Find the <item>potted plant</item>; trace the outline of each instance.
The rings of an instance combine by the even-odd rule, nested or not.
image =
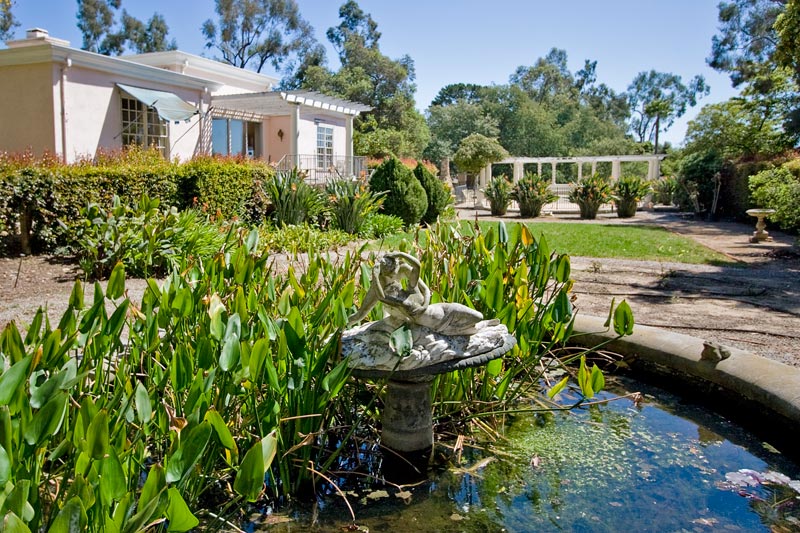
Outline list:
[[[524,177],[515,184],[511,193],[511,198],[518,203],[521,217],[526,218],[531,218],[539,216],[544,205],[554,201],[559,197],[549,189],[550,180],[542,177],[538,174],[530,173],[526,173]]]
[[[614,199],[617,209],[618,218],[629,218],[635,216],[638,203],[641,199],[651,191],[651,187],[650,183],[638,177],[621,177],[614,186]]]
[[[580,211],[580,217],[584,219],[595,219],[600,206],[608,202],[612,197],[612,188],[608,179],[595,174],[580,181],[574,186],[569,195],[569,200],[578,204]]]
[[[491,214],[494,216],[502,216],[506,214],[507,208],[511,200],[512,187],[504,175],[493,177],[482,191],[489,201]]]

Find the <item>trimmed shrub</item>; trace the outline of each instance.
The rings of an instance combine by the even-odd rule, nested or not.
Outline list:
[[[417,225],[427,209],[428,203],[427,195],[424,188],[411,171],[396,158],[389,158],[380,165],[372,174],[369,184],[371,190],[377,193],[386,192],[382,209],[383,214],[398,216],[408,226]]]
[[[420,162],[413,171],[415,176],[419,181],[425,191],[427,198],[427,209],[422,217],[422,222],[429,224],[435,223],[453,201],[452,196],[449,190],[445,184],[433,174],[427,166]]]
[[[217,214],[223,218],[244,217],[253,209],[253,200],[256,194],[256,181],[264,181],[272,174],[263,164],[235,159],[214,157],[200,157],[181,166],[180,173],[181,204],[184,208],[194,205],[201,206],[210,213]]]
[[[775,222],[783,229],[798,232],[800,228],[800,178],[797,171],[800,167],[795,163],[789,163],[777,168],[762,171],[750,177],[749,184],[752,195],[752,199],[759,207],[775,209],[776,213],[770,216],[771,220]]]

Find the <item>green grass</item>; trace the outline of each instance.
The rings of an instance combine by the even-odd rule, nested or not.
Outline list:
[[[543,234],[550,248],[560,253],[565,253],[572,256],[679,262],[697,264],[729,265],[734,263],[729,257],[714,251],[688,238],[670,232],[661,228],[640,226],[563,223],[548,223],[526,223],[534,236],[538,238]],[[415,233],[401,233],[374,243],[373,247],[384,250],[400,248],[402,241],[409,241],[415,238]],[[519,233],[520,223],[505,222],[510,239],[516,239]],[[478,222],[485,233],[491,228],[497,231],[498,222]],[[469,232],[474,223],[467,221],[458,222],[465,232]],[[420,229],[418,238],[424,242],[425,232]]]

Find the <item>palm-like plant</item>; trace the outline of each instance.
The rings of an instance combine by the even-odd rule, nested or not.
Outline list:
[[[578,204],[580,211],[580,217],[584,219],[595,219],[600,206],[612,199],[612,189],[609,179],[595,174],[578,182],[571,191],[569,197],[570,201]]]
[[[647,194],[652,190],[650,183],[638,177],[632,176],[620,178],[614,186],[613,190],[614,194],[614,200],[617,207],[617,213],[619,218],[629,218],[635,216],[638,202]]]
[[[501,216],[506,214],[507,208],[511,200],[512,189],[511,185],[504,175],[493,177],[488,184],[483,190],[484,194],[489,201],[491,214],[495,216]]]
[[[543,206],[556,200],[559,197],[549,189],[550,180],[542,177],[538,174],[530,173],[526,173],[524,177],[515,184],[511,193],[511,198],[518,203],[521,217],[526,218],[538,217],[541,213]]]

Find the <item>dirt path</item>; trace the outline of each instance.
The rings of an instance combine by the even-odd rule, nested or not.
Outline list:
[[[550,217],[536,220],[568,221],[578,223],[626,223],[658,225],[694,239],[735,259],[739,263],[734,267],[572,257],[577,312],[605,316],[612,298],[626,299],[633,309],[636,322],[672,330],[736,347],[795,366],[800,366],[800,256],[792,246],[793,238],[774,232],[775,242],[751,246],[747,239],[753,228],[742,224],[697,222],[684,220],[676,216],[640,213],[634,220],[622,221],[614,217],[604,217],[594,222],[579,221],[576,216]],[[46,306],[51,320],[58,320],[64,310],[75,279],[81,275],[77,266],[51,257],[29,257],[20,259],[0,259],[0,328],[13,319],[22,328],[32,319],[39,306]],[[143,280],[127,280],[128,295],[135,301],[139,301],[145,286]],[[475,211],[461,210],[463,218],[474,218]],[[488,219],[488,213],[478,211],[480,220]],[[87,286],[87,298],[91,298],[92,286]]]

